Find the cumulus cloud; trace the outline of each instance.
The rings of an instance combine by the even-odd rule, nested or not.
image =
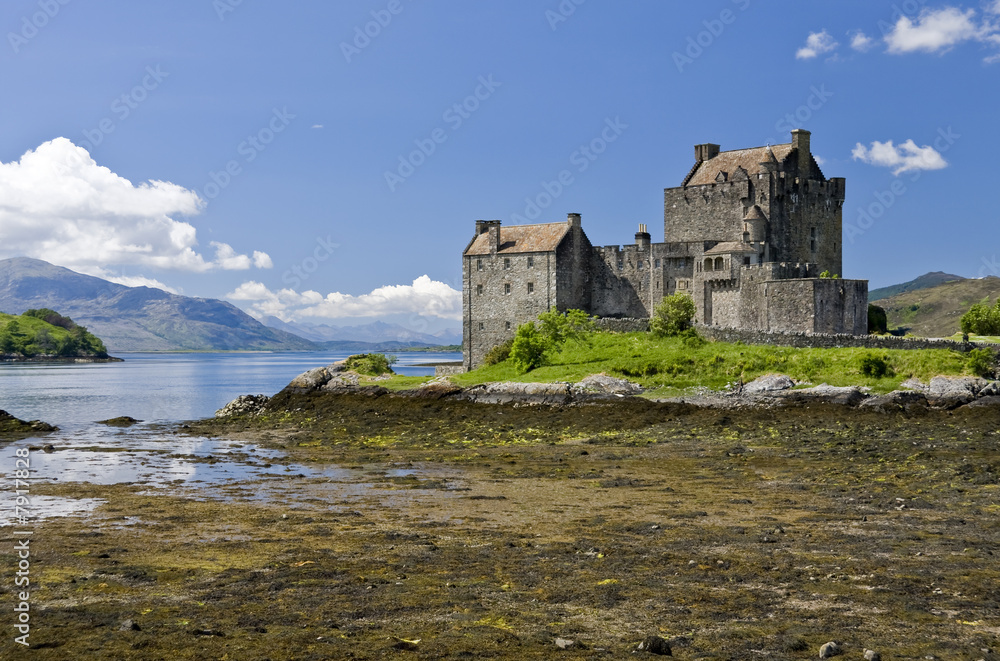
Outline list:
[[[820,32],[809,34],[805,46],[797,51],[796,56],[797,59],[811,59],[834,50],[840,45],[826,30]]]
[[[291,289],[272,291],[262,283],[255,281],[245,282],[225,297],[230,300],[249,304],[250,312],[258,316],[274,316],[285,321],[293,321],[308,318],[376,317],[397,314],[414,314],[449,319],[462,319],[462,294],[445,283],[432,280],[426,274],[413,281],[412,285],[391,285],[378,288],[369,293],[356,296],[334,292],[325,296],[315,291],[297,292]]]
[[[876,40],[873,38],[868,36],[863,32],[859,31],[852,36],[851,43],[850,45],[853,50],[861,52],[866,52],[875,46]]]
[[[98,270],[97,272],[90,273],[90,275],[95,275],[111,282],[123,285],[129,287],[148,287],[163,290],[175,294],[182,294],[181,290],[171,287],[160,281],[155,279],[142,276],[132,276],[116,275]]]
[[[174,218],[199,215],[205,204],[196,192],[169,182],[153,180],[136,185],[95,162],[87,151],[65,138],[57,138],[25,153],[19,160],[0,164],[0,256],[28,255],[90,274],[101,275],[105,267],[113,265],[143,266],[166,270],[201,272],[216,270],[245,270],[252,267],[270,268],[271,260],[265,253],[255,252],[253,257],[239,254],[228,244],[214,241],[215,259],[207,259],[197,251],[196,227]]]
[[[939,9],[924,9],[915,21],[906,16],[900,17],[891,31],[885,37],[889,53],[900,54],[915,52],[943,53],[960,44],[971,41],[1000,45],[1000,27],[988,20],[980,22],[976,18],[977,12],[973,9],[962,10],[956,7],[949,6]],[[994,0],[989,11],[993,13],[1000,13],[1000,0]],[[989,56],[986,61],[996,60],[996,56]]]
[[[918,170],[936,170],[946,168],[948,164],[938,151],[930,146],[918,147],[911,138],[898,146],[894,145],[892,140],[882,143],[875,140],[869,148],[858,142],[852,153],[853,159],[877,166],[894,168],[893,174],[898,175],[904,172]]]

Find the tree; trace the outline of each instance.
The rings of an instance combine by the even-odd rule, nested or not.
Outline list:
[[[687,294],[678,292],[672,295],[664,297],[654,310],[650,325],[652,334],[656,337],[662,337],[675,336],[692,327],[692,323],[696,310],[694,300]]]
[[[540,331],[554,346],[558,346],[571,339],[579,339],[589,332],[596,331],[596,326],[592,318],[584,311],[577,309],[571,309],[563,313],[558,312],[556,308],[552,308],[550,311],[540,314],[538,320],[541,326]]]
[[[872,304],[868,304],[868,334],[884,334],[888,332],[887,325],[887,316],[886,312],[882,307]]]
[[[980,335],[1000,335],[1000,298],[992,308],[985,302],[975,304],[960,318],[961,332],[968,334],[972,333]]]
[[[519,326],[516,333],[510,352],[510,359],[515,367],[522,372],[527,372],[543,364],[545,353],[555,347],[551,340],[538,330],[534,322],[529,322]]]

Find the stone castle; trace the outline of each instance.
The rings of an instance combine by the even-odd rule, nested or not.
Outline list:
[[[866,335],[868,281],[828,277],[842,273],[842,208],[845,197],[845,179],[825,177],[811,153],[809,131],[795,130],[791,143],[723,152],[717,144],[696,145],[694,165],[679,187],[664,190],[664,243],[653,243],[645,225],[640,225],[633,245],[594,247],[586,237],[579,214],[569,214],[567,222],[502,227],[497,220],[476,222],[476,234],[463,253],[464,368],[475,369],[491,347],[512,337],[518,325],[535,319],[541,311],[578,308],[598,317],[649,318],[662,297],[681,291],[691,295],[696,305],[696,322],[706,325],[769,332],[842,333]]]

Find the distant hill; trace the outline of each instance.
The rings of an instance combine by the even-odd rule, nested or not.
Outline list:
[[[185,297],[148,287],[128,287],[85,275],[35,259],[15,258],[0,261],[0,311],[18,315],[28,309],[49,308],[69,317],[103,340],[109,351],[161,351],[182,350],[205,351],[234,350],[318,350],[315,343],[285,331],[268,328],[231,304],[220,300]]]
[[[930,272],[908,282],[904,283],[876,289],[870,291],[868,298],[869,302],[874,302],[907,292],[934,287],[947,282],[965,280],[962,276],[953,275],[940,272]]]
[[[395,350],[406,347],[452,345],[462,343],[462,333],[460,328],[449,329],[433,334],[423,333],[409,329],[397,324],[391,324],[379,321],[359,326],[339,326],[324,324],[310,324],[298,322],[289,323],[272,316],[262,319],[263,323],[270,327],[290,332],[320,344],[325,348],[338,351],[341,347],[329,347],[330,344],[358,343],[356,348],[368,350],[384,349]]]
[[[878,301],[878,305],[886,309],[890,329],[895,328],[905,328],[915,335],[930,337],[948,337],[960,331],[959,319],[973,304],[983,301],[995,302],[1000,295],[1000,278],[992,277],[978,279],[958,279],[931,287],[907,291]]]

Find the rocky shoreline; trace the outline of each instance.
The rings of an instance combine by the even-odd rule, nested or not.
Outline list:
[[[928,410],[952,410],[962,407],[1000,407],[1000,382],[976,377],[958,377],[938,376],[925,383],[915,379],[905,382],[902,389],[885,394],[873,394],[866,388],[858,386],[843,387],[797,383],[783,374],[770,374],[723,392],[703,389],[689,395],[665,398],[642,398],[643,389],[636,383],[602,374],[591,375],[576,383],[544,383],[492,382],[463,388],[454,384],[446,377],[439,377],[412,390],[392,391],[376,384],[363,383],[357,374],[345,370],[343,364],[336,363],[310,370],[296,377],[277,396],[257,395],[240,396],[215,413],[218,418],[274,412],[300,396],[328,394],[357,395],[373,398],[386,396],[419,400],[444,400],[477,404],[496,404],[563,407],[628,400],[632,405],[645,403],[651,406],[666,404],[683,405],[709,409],[744,410],[812,405],[833,405],[870,410],[877,412]]]

